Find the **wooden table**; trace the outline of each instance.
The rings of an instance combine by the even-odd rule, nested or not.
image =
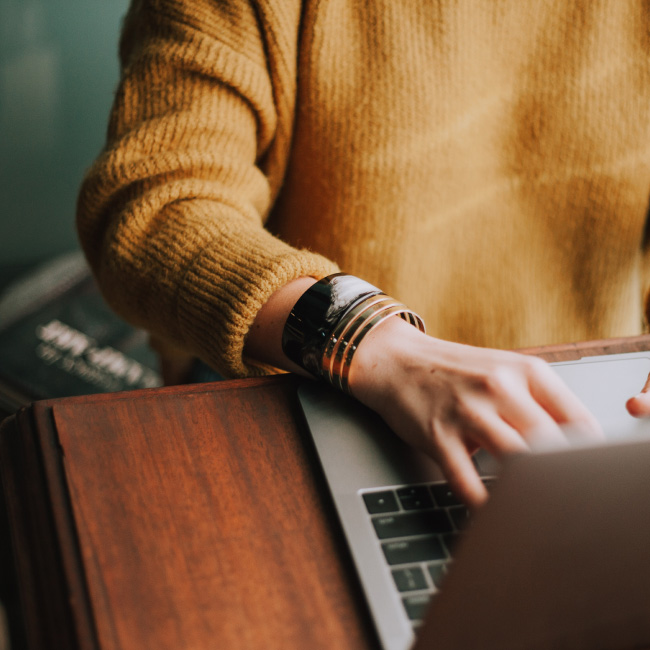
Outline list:
[[[5,421],[0,430],[0,466],[6,494],[30,647],[115,650],[172,649],[366,649],[379,647],[301,417],[296,396],[297,377],[285,376],[46,401],[35,404]],[[649,336],[530,350],[552,361],[589,355],[650,349]]]

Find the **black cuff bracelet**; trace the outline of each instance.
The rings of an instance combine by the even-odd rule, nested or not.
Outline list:
[[[282,348],[285,355],[295,363],[316,377],[322,376],[322,362],[323,352],[329,336],[343,315],[364,299],[382,293],[378,288],[356,277],[343,273],[337,273],[319,280],[306,291],[295,304],[284,326],[282,340]]]

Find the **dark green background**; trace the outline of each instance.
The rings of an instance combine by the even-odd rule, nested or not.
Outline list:
[[[0,268],[44,260],[57,254],[78,248],[74,227],[74,213],[77,191],[84,172],[98,153],[103,143],[108,113],[118,77],[117,44],[120,24],[129,0],[0,0],[0,199]]]

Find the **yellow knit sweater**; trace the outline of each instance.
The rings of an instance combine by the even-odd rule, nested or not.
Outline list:
[[[238,376],[265,371],[242,358],[245,336],[259,308],[274,290],[299,275],[323,276],[340,268],[370,281],[423,315],[431,335],[472,344],[505,348],[639,333],[643,326],[643,303],[650,277],[645,225],[650,191],[650,10],[643,0],[545,0],[136,0],[126,21],[121,46],[123,72],[110,121],[107,146],[88,173],[78,201],[78,229],[85,252],[109,301],[118,312],[162,339],[199,356],[227,375]]]

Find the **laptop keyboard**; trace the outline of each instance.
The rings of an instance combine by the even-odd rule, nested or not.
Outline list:
[[[452,493],[447,483],[439,482],[363,492],[362,496],[376,535],[409,619],[415,628],[420,625],[433,595],[440,589],[456,544],[469,520],[469,511]],[[494,479],[484,479],[484,483],[489,488]]]

